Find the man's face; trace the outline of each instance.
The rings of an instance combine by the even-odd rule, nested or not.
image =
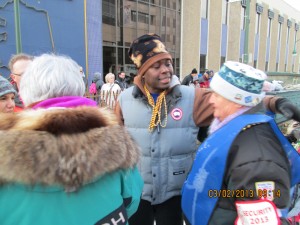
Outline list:
[[[14,63],[13,66],[11,73],[11,77],[13,80],[17,85],[17,86],[19,90],[20,85],[21,77],[25,71],[26,69],[32,61],[31,60],[27,60],[23,59],[21,60],[19,60]]]
[[[145,83],[150,93],[161,93],[161,92],[169,87],[173,73],[173,67],[170,59],[164,59],[154,63],[145,73],[144,76]]]
[[[123,79],[125,78],[125,73],[123,72],[119,74],[119,77]]]
[[[14,110],[15,106],[14,97],[15,99],[15,94],[13,93],[9,93],[7,94],[6,94],[2,96],[0,96],[0,112],[5,113],[12,113]]]

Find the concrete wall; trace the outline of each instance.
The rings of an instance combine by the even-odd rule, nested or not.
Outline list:
[[[300,41],[296,43],[297,56],[292,56],[295,40],[295,23],[300,24],[300,13],[291,6],[285,3],[284,0],[250,0],[250,17],[248,47],[248,53],[252,55],[252,59],[249,65],[254,66],[254,56],[257,52],[257,59],[256,68],[265,71],[266,63],[266,54],[269,54],[268,71],[287,72],[299,72],[300,50]],[[205,36],[201,32],[201,0],[184,0],[182,3],[182,34],[181,47],[182,51],[181,64],[181,76],[185,76],[195,67],[199,69],[200,50],[201,36]],[[207,33],[208,41],[206,61],[206,68],[212,69],[216,71],[220,68],[222,34],[222,0],[210,0],[208,10],[208,26]],[[240,53],[244,52],[243,33],[245,32],[241,28],[242,5],[240,1],[228,3],[228,17],[227,32],[226,61],[229,60],[239,61],[241,57]],[[263,11],[260,17],[260,24],[259,39],[256,43],[256,4],[258,3],[263,6]],[[274,11],[274,17],[272,20],[269,51],[267,53],[268,19],[268,9]],[[284,21],[281,26],[281,39],[278,44],[278,16],[284,16]],[[292,25],[290,29],[290,34],[287,47],[287,20],[292,20]],[[297,33],[296,40],[300,39],[300,29]],[[277,56],[279,56],[278,61],[278,70],[276,70]],[[288,54],[286,57],[286,51]]]
[[[181,48],[180,77],[181,81],[186,75],[190,73],[193,68],[199,70],[200,66],[200,32],[201,10],[201,1],[197,0],[182,0],[181,29]]]

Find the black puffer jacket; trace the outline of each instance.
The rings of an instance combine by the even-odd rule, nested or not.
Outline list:
[[[275,197],[273,201],[278,208],[286,208],[289,204],[290,174],[290,166],[286,155],[278,139],[274,133],[271,127],[268,123],[265,123],[252,126],[240,133],[233,142],[228,157],[226,171],[224,176],[222,189],[239,190],[244,190],[253,191],[255,199],[259,199],[256,193],[255,182],[264,181],[273,181],[275,184],[275,193],[280,194],[280,197]],[[210,225],[221,224],[233,224],[237,216],[235,204],[235,200],[247,200],[246,196],[243,198],[219,198],[218,202],[210,220]],[[286,220],[282,218],[282,224],[288,224]]]

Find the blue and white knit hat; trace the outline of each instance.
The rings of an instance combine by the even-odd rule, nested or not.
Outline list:
[[[265,96],[265,92],[262,90],[264,82],[267,76],[264,72],[254,68],[248,65],[237,62],[227,61],[215,75],[214,75],[210,84],[210,88],[217,93],[225,98],[229,100],[237,103],[241,105],[248,106],[252,107],[260,103]]]
[[[12,85],[7,79],[1,76],[0,77],[0,97],[9,93],[14,93],[16,96],[16,92]]]

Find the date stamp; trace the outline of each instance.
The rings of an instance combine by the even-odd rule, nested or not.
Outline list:
[[[239,189],[231,190],[221,189],[219,190],[215,189],[212,189],[208,190],[208,196],[211,198],[252,198],[257,197],[260,199],[265,199],[271,197],[269,196],[273,196],[275,198],[279,198],[281,195],[280,189],[276,190],[264,189],[252,190],[254,189]]]
[[[210,189],[208,192],[208,196],[211,198],[252,198],[256,195],[255,194],[254,190],[243,190],[245,189],[230,190],[222,189],[218,190],[214,189]]]

